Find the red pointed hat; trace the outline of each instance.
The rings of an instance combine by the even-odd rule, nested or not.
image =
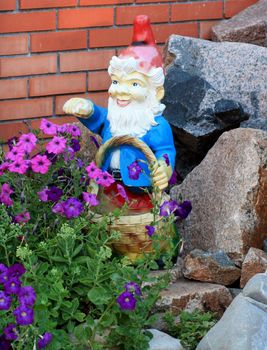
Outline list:
[[[148,16],[144,15],[139,15],[135,17],[133,34],[132,43],[129,47],[122,51],[119,57],[122,58],[132,57],[138,60],[140,68],[145,71],[149,71],[153,67],[163,67],[163,63],[161,55],[156,46],[156,44]]]

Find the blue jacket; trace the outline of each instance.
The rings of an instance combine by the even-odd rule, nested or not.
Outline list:
[[[157,159],[164,159],[163,155],[167,154],[169,158],[172,169],[174,169],[176,152],[175,150],[172,132],[170,125],[163,116],[160,115],[155,117],[155,121],[159,124],[153,127],[143,136],[139,138],[149,146]],[[120,169],[123,182],[126,186],[134,186],[139,187],[152,185],[147,164],[142,162],[137,163],[145,170],[141,172],[139,179],[135,180],[131,179],[129,176],[128,166],[135,161],[141,159],[146,161],[146,160],[142,152],[131,146],[125,145],[119,147],[120,151]],[[98,134],[102,137],[103,143],[110,139],[112,136],[110,130],[110,124],[107,118],[107,109],[96,105],[94,105],[94,113],[87,119],[78,118],[82,123],[93,132]],[[111,151],[106,154],[104,162],[102,166],[102,170],[108,170],[111,159]]]

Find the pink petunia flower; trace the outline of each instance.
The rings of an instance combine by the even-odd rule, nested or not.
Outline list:
[[[89,178],[91,179],[95,179],[101,176],[102,172],[101,169],[98,168],[94,162],[91,162],[85,169],[87,172]]]
[[[44,118],[43,118],[40,125],[40,130],[44,131],[42,132],[48,135],[53,135],[57,134],[58,129],[58,125],[55,124]]]
[[[13,205],[13,201],[10,197],[10,196],[14,191],[10,188],[9,184],[5,183],[2,186],[0,193],[0,202],[4,204],[6,206],[11,206]]]
[[[53,206],[52,211],[53,213],[62,215],[64,214],[64,210],[63,203],[65,202],[59,202]]]
[[[67,132],[67,130],[68,124],[62,124],[64,125],[59,125],[57,131],[58,133],[62,133],[63,134]]]
[[[30,213],[26,211],[24,212],[23,212],[19,214],[14,217],[14,221],[17,223],[27,223],[30,219]]]
[[[66,142],[67,142],[65,138],[63,137],[54,136],[52,140],[46,145],[46,150],[50,153],[58,154],[63,153],[66,147]]]
[[[106,171],[104,171],[100,176],[95,179],[96,183],[104,187],[108,187],[113,183],[115,182],[114,178]]]
[[[9,169],[9,163],[7,162],[5,162],[1,164],[0,167],[0,176],[4,174],[5,171]]]
[[[125,190],[123,186],[119,184],[117,184],[117,189],[120,196],[122,197],[127,201],[128,201],[128,197]]]
[[[18,148],[28,153],[30,153],[35,149],[37,141],[37,137],[32,133],[27,133],[29,134],[24,134],[20,136],[19,141],[17,145]]]
[[[18,159],[22,159],[24,157],[25,153],[25,151],[24,150],[20,148],[15,146],[16,147],[14,147],[5,155],[5,159],[8,160],[13,160],[13,161]]]
[[[47,187],[42,190],[38,192],[37,193],[38,196],[41,201],[46,202],[48,201],[48,195],[47,193],[48,189]]]
[[[90,206],[96,206],[100,203],[99,202],[96,197],[96,194],[86,193],[88,192],[83,192],[83,198],[85,202],[89,203]]]
[[[31,167],[33,171],[33,172],[37,173],[46,174],[49,169],[49,168],[51,164],[50,160],[48,159],[46,155],[38,155],[31,159]]]
[[[18,159],[20,160],[15,160],[14,162],[10,163],[8,168],[10,172],[12,172],[20,174],[25,174],[28,168],[28,165],[26,161],[22,159]]]
[[[67,130],[66,131],[74,137],[78,137],[81,136],[81,132],[79,127],[75,125],[68,124],[67,126]]]

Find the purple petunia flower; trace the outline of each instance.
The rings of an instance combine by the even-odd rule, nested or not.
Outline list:
[[[7,171],[9,168],[9,163],[7,162],[5,162],[1,164],[0,167],[0,175],[3,175],[5,171]]]
[[[14,136],[16,137],[9,138],[7,141],[7,143],[10,151],[15,145],[16,147],[16,145],[18,141],[18,137]]]
[[[91,135],[90,138],[92,142],[93,142],[97,149],[100,147],[100,146],[95,136]]]
[[[5,335],[1,335],[0,338],[0,349],[3,350],[12,350],[11,342],[10,341],[6,339]]]
[[[48,200],[55,202],[59,200],[63,194],[63,191],[59,188],[55,186],[51,186],[46,192],[47,194]]]
[[[10,196],[14,191],[10,188],[9,184],[5,183],[2,186],[0,193],[0,202],[4,204],[6,206],[11,206],[13,205],[13,201],[10,197]]]
[[[129,292],[136,295],[140,295],[142,294],[141,291],[140,287],[137,283],[133,282],[128,282],[124,287],[127,293],[128,292]]]
[[[118,194],[127,201],[129,200],[125,190],[123,186],[119,184],[117,184],[117,186]]]
[[[81,147],[79,141],[75,139],[71,139],[70,145],[74,152],[78,152],[79,151]]]
[[[167,166],[171,165],[170,164],[170,162],[168,154],[163,154],[163,157]]]
[[[118,304],[122,310],[127,310],[131,311],[135,309],[136,304],[136,300],[132,293],[130,292],[125,291],[118,296],[117,301]]]
[[[20,290],[22,282],[16,277],[11,277],[13,278],[9,278],[4,284],[4,289],[7,295],[8,294],[18,294]]]
[[[177,182],[177,172],[174,170],[169,180],[169,184],[172,185],[176,184]]]
[[[70,134],[71,136],[75,137],[79,137],[81,134],[80,128],[79,127],[75,125],[67,124],[67,128],[66,132]]]
[[[16,263],[14,264],[10,267],[8,269],[8,275],[12,278],[19,277],[23,275],[26,271],[25,267],[20,263]]]
[[[52,209],[52,212],[56,214],[62,215],[64,214],[64,210],[63,205],[64,202],[59,202],[55,204]]]
[[[9,310],[10,307],[12,302],[12,298],[3,291],[0,291],[0,310]]]
[[[66,219],[71,219],[80,215],[84,209],[83,205],[78,199],[74,198],[69,198],[69,199],[62,203],[63,208],[65,216],[68,218]]]
[[[24,326],[25,325],[29,325],[33,323],[34,319],[34,310],[24,305],[21,305],[13,311],[13,313],[16,319],[17,324],[20,325]]]
[[[136,180],[138,179],[140,174],[142,170],[141,166],[139,165],[137,161],[135,161],[132,163],[127,167],[128,169],[130,179]]]
[[[6,282],[9,278],[8,272],[8,268],[3,264],[0,264],[0,283],[2,283],[2,284]]]
[[[150,237],[154,234],[155,230],[155,227],[148,225],[145,226],[147,232],[146,232]]]
[[[31,165],[32,171],[36,173],[46,174],[48,171],[51,164],[50,160],[48,159],[46,155],[37,155],[33,158],[32,158],[30,163]]]
[[[48,201],[48,197],[47,192],[48,188],[44,188],[44,189],[38,192],[37,193],[38,196],[41,201],[46,202]]]
[[[18,333],[16,329],[16,325],[14,324],[10,324],[4,328],[4,332],[6,339],[11,340],[16,340],[18,337]],[[1,346],[0,349],[2,349]]]
[[[162,205],[160,207],[160,216],[164,216],[165,217],[169,216],[177,209],[178,205],[176,201],[172,200],[170,201],[164,201]]]
[[[96,197],[96,194],[86,193],[88,192],[83,192],[83,200],[88,203],[91,205],[89,206],[96,206],[100,203],[99,202]]]
[[[30,219],[30,213],[26,211],[24,212],[23,212],[19,214],[14,217],[14,222],[17,223],[27,223]]]
[[[177,208],[174,213],[176,217],[177,216],[181,218],[181,219],[185,219],[190,213],[192,209],[192,205],[190,201],[188,200],[186,200],[181,203],[179,203]]]
[[[82,168],[84,166],[84,162],[81,160],[83,159],[77,158],[76,161],[78,168]]]
[[[46,347],[52,340],[53,336],[51,333],[47,332],[42,336],[42,338],[38,340],[38,349],[42,349]]]
[[[18,295],[19,303],[20,301],[21,305],[33,306],[35,302],[36,298],[36,294],[34,288],[31,286],[24,286],[22,287],[21,287],[19,292]]]

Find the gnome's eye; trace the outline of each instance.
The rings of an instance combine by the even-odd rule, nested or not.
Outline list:
[[[133,81],[132,86],[136,87],[140,85],[136,82],[134,82]]]
[[[113,80],[112,83],[113,84],[115,85],[119,83],[118,82],[117,80]]]

